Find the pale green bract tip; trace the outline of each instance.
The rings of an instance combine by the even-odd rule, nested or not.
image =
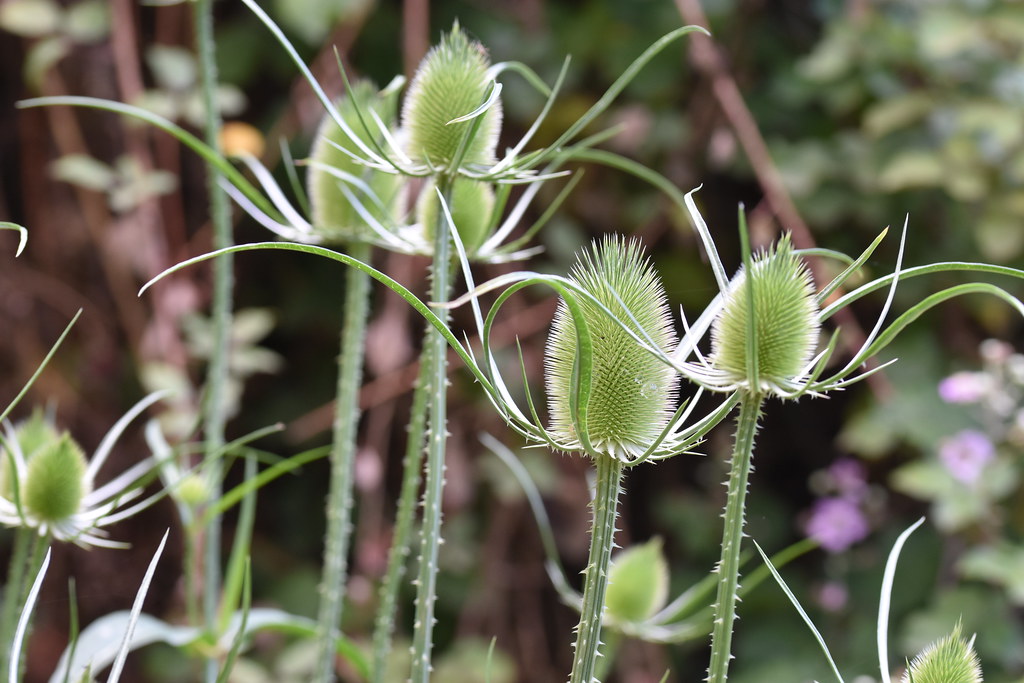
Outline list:
[[[628,461],[642,455],[659,436],[672,417],[678,377],[672,368],[646,350],[623,328],[622,323],[641,339],[649,338],[658,348],[667,353],[675,342],[668,304],[662,284],[638,242],[613,236],[604,239],[579,256],[570,278],[617,317],[615,321],[591,299],[580,296],[578,301],[592,340],[592,375],[587,413],[588,440],[595,451]],[[551,431],[557,442],[583,447],[574,427],[575,419],[570,407],[577,339],[572,317],[564,301],[560,301],[552,325],[545,356],[545,362]]]
[[[757,350],[757,372],[761,386],[748,388],[753,391],[767,391],[785,394],[806,370],[817,344],[820,325],[813,281],[805,263],[793,250],[788,233],[772,248],[756,255],[752,262],[755,319],[754,327]],[[745,386],[749,373],[746,341],[750,308],[747,273],[742,269],[729,283],[721,313],[712,326],[712,364],[737,385]]]

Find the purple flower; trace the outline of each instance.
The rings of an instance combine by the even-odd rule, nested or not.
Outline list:
[[[972,484],[977,481],[985,465],[995,457],[995,447],[986,434],[976,430],[964,430],[950,438],[943,440],[939,448],[939,459],[953,477],[966,484]]]
[[[846,457],[835,461],[827,470],[827,474],[835,491],[843,497],[856,501],[863,498],[867,488],[867,475],[864,465],[859,461],[853,458]]]
[[[938,388],[939,397],[945,402],[957,404],[976,403],[983,398],[989,387],[989,376],[984,373],[960,371],[940,381]]]
[[[832,612],[837,612],[843,609],[847,605],[849,598],[849,591],[845,585],[836,581],[829,581],[819,587],[817,594],[817,600],[820,606],[827,611]]]
[[[805,525],[805,531],[809,537],[818,542],[822,548],[831,553],[841,552],[867,536],[869,529],[867,520],[857,503],[847,498],[839,497],[828,497],[817,500]]]

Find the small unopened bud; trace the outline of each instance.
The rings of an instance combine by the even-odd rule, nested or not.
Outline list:
[[[490,184],[460,177],[453,181],[449,207],[452,219],[467,253],[473,254],[488,236],[495,201],[494,192]],[[424,186],[417,203],[417,219],[424,229],[424,236],[431,244],[435,235],[438,217],[439,200],[434,182],[430,181]]]
[[[174,491],[175,498],[184,504],[190,507],[197,507],[209,501],[211,493],[210,487],[205,479],[201,476],[194,473],[190,473],[183,478],[178,484]]]
[[[402,111],[402,123],[409,136],[409,155],[413,160],[445,168],[454,158],[465,134],[475,121],[450,122],[473,112],[482,105],[490,85],[488,74],[490,63],[486,50],[480,43],[471,40],[456,22],[450,33],[443,36],[440,43],[431,49],[421,62],[407,92]],[[463,163],[492,163],[503,112],[498,100],[485,112],[474,137],[469,143],[462,158]]]
[[[346,242],[367,240],[372,234],[364,219],[341,189],[347,182],[318,165],[327,166],[360,179],[369,187],[374,196],[367,196],[362,189],[349,185],[348,189],[374,219],[385,226],[392,225],[403,208],[400,201],[404,180],[402,176],[369,168],[353,159],[352,154],[358,155],[359,150],[331,115],[327,113],[320,124],[310,154],[311,164],[307,176],[307,180],[312,226],[319,235],[329,241]],[[353,84],[352,90],[335,103],[336,110],[355,135],[364,143],[383,138],[369,114],[370,109],[388,126],[394,121],[397,112],[394,98],[381,95],[371,83],[363,81]],[[363,113],[363,122],[357,115],[357,109],[353,101],[357,102]]]
[[[755,317],[753,331],[757,352],[757,365],[761,387],[748,387],[753,391],[782,388],[799,377],[811,359],[818,340],[820,326],[813,280],[803,260],[793,251],[790,236],[786,233],[773,248],[754,256],[752,263],[752,278],[755,284],[754,295]],[[742,384],[750,377],[750,360],[747,356],[747,341],[750,305],[747,273],[742,269],[732,280],[726,292],[722,311],[712,326],[712,363],[735,383]]]
[[[620,324],[588,299],[579,298],[580,305],[592,340],[592,374],[587,416],[589,442],[596,450],[621,459],[630,459],[641,455],[654,443],[672,416],[677,376],[671,367],[641,347]],[[580,255],[570,277],[600,302],[641,340],[648,336],[658,348],[669,354],[674,342],[674,334],[663,286],[639,244],[613,236],[605,239]],[[580,446],[574,426],[570,400],[577,349],[576,333],[571,314],[563,300],[557,309],[549,337],[545,358],[548,398],[552,435],[562,442]]]
[[[22,493],[24,506],[30,515],[45,523],[57,523],[68,518],[78,510],[83,498],[88,491],[85,480],[86,460],[81,449],[67,433],[41,448],[29,460]]]
[[[641,545],[631,547],[619,553],[612,561],[606,597],[606,615],[615,622],[640,622],[652,616],[665,605],[668,593],[669,571],[667,562],[662,551],[662,540],[656,537]]]
[[[901,679],[901,683],[981,683],[983,679],[980,663],[973,647],[973,639],[969,642],[962,637],[961,624],[957,623],[952,632],[947,636],[930,645],[913,660]]]

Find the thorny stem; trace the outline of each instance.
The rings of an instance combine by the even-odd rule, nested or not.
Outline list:
[[[711,655],[707,679],[708,683],[725,683],[731,656],[731,642],[739,583],[740,548],[743,535],[745,501],[756,433],[763,397],[759,394],[745,394],[741,400],[727,490],[721,559],[716,570],[719,576],[711,645]]]
[[[221,463],[215,455],[225,443],[225,426],[227,419],[224,396],[227,381],[232,312],[233,258],[230,254],[216,260],[213,264],[213,288],[212,301],[213,341],[206,381],[206,399],[204,409],[205,460],[204,465],[207,483],[211,488],[211,500],[218,498],[221,486]],[[213,32],[212,0],[198,0],[194,10],[194,17],[204,115],[205,142],[214,149],[219,149],[220,118],[216,100],[217,73]],[[221,567],[220,562],[221,523],[219,516],[213,518],[205,531],[203,574],[203,610],[205,627],[211,631],[216,628]],[[207,178],[211,220],[213,227],[213,246],[215,250],[231,246],[232,240],[229,203],[226,195],[219,185],[219,176],[212,164],[207,164]],[[217,679],[217,662],[212,660],[206,664],[205,677],[209,683]]]
[[[15,655],[10,651],[22,601],[28,567],[30,542],[35,533],[31,528],[19,528],[14,534],[14,542],[4,594],[3,614],[0,624],[0,671],[8,671],[10,658]]]
[[[361,385],[370,288],[370,277],[356,268],[347,268],[344,315],[340,344],[339,363],[331,456],[331,474],[327,508],[327,525],[322,576],[320,588],[321,596],[318,618],[318,654],[315,680],[326,683],[334,680],[334,660],[336,644],[339,637],[349,545],[352,527],[353,477],[359,414],[359,390]],[[352,243],[348,254],[359,261],[368,262],[372,250],[368,243]]]
[[[373,640],[373,663],[371,682],[381,683],[384,676],[387,658],[391,650],[399,590],[406,566],[420,484],[426,425],[427,402],[431,392],[430,380],[431,376],[430,365],[425,355],[430,343],[425,341],[419,373],[414,391],[408,430],[408,437],[403,463],[403,479],[397,507],[392,541],[389,553],[386,573],[380,588]],[[427,337],[433,334],[433,330],[427,330]]]
[[[413,634],[411,683],[429,683],[431,668],[431,654],[436,594],[437,560],[440,543],[441,509],[444,482],[445,456],[447,436],[446,419],[447,381],[447,341],[439,334],[432,331],[428,336],[424,355],[429,366],[429,428],[425,477],[426,483],[423,494],[423,516]],[[443,212],[443,203],[439,202],[433,253],[431,300],[440,304],[447,301],[450,293],[451,263],[451,241],[448,224]],[[452,179],[447,175],[440,175],[436,186],[447,202],[450,198]],[[447,323],[447,309],[439,308],[439,315]]]
[[[8,671],[14,658],[19,662],[19,681],[23,674],[26,661],[22,656],[23,652],[15,652],[11,646],[23,606],[25,605],[33,582],[40,568],[49,545],[50,535],[40,536],[33,528],[18,528],[16,535],[14,553],[11,566],[12,574],[4,594],[4,639],[2,645],[4,654],[3,661],[3,671]],[[22,643],[22,648],[26,647],[31,627],[29,620],[29,628]],[[11,624],[6,623],[10,618]],[[16,560],[19,566],[15,566]]]
[[[584,571],[585,578],[581,617],[576,630],[576,641],[574,645],[574,660],[569,683],[592,683],[595,679],[595,668],[599,653],[601,625],[603,616],[611,553],[614,546],[614,539],[618,497],[621,490],[620,485],[624,464],[616,458],[602,455],[596,462],[597,473],[595,495],[592,503],[593,521],[588,565]]]

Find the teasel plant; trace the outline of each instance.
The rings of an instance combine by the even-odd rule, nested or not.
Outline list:
[[[868,281],[845,293],[839,292],[864,265],[887,234],[884,230],[857,259],[826,249],[796,250],[786,234],[773,245],[752,255],[742,207],[739,214],[742,267],[733,278],[728,279],[709,230],[693,200],[694,189],[684,197],[689,216],[706,249],[720,292],[691,326],[683,318],[685,333],[673,355],[663,358],[685,378],[708,391],[731,395],[739,406],[728,476],[721,558],[716,570],[718,581],[707,681],[721,683],[727,680],[739,582],[740,547],[743,536],[745,503],[757,429],[764,402],[770,399],[796,400],[804,396],[825,397],[880,371],[895,359],[866,369],[865,364],[888,346],[901,331],[928,309],[957,296],[979,293],[998,297],[1024,315],[1024,305],[1015,295],[984,281],[959,284],[934,292],[886,325],[898,282],[907,278],[950,271],[1024,278],[1024,271],[985,263],[945,262],[905,268],[902,261],[909,220],[905,222],[894,273]],[[856,353],[831,374],[825,374],[834,357],[840,330],[835,328],[823,349],[819,342],[821,327],[838,311],[870,293],[885,289],[889,291],[876,323]],[[846,266],[832,281],[817,290],[803,258],[813,255],[834,259]],[[710,330],[710,354],[705,356],[698,346]]]

